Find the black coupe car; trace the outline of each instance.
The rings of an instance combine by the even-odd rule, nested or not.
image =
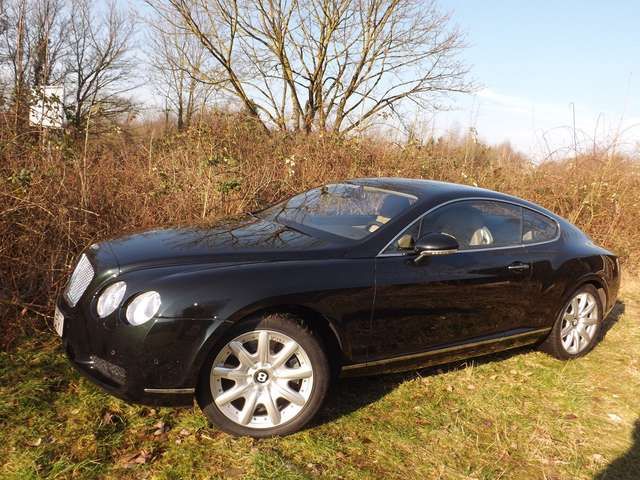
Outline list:
[[[133,402],[166,405],[191,405],[194,394],[209,420],[231,434],[259,437],[287,434],[302,428],[320,408],[332,377],[408,370],[536,343],[560,360],[584,356],[597,343],[604,318],[615,303],[621,277],[617,256],[595,244],[574,225],[539,206],[508,195],[472,187],[432,181],[388,178],[354,180],[320,186],[262,211],[210,227],[150,231],[90,246],[81,256],[56,307],[54,322],[70,361],[81,373],[114,395]]]

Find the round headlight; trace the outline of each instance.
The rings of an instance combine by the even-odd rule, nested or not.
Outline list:
[[[124,296],[126,289],[126,283],[122,281],[113,284],[106,288],[100,296],[97,305],[97,312],[100,317],[103,318],[109,315],[118,308]]]
[[[139,295],[131,301],[126,311],[126,317],[129,323],[133,325],[140,325],[151,319],[159,310],[161,303],[160,294],[154,291],[149,291]]]

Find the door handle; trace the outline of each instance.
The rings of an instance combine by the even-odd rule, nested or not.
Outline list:
[[[515,272],[525,271],[530,269],[530,265],[526,263],[520,262],[515,262],[506,267],[511,271],[517,271]]]

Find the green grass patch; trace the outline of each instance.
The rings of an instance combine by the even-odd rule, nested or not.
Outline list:
[[[310,428],[288,437],[257,441],[247,438],[233,438],[207,425],[199,409],[158,409],[129,405],[105,394],[79,376],[68,366],[57,339],[44,335],[21,342],[16,349],[0,354],[0,478],[155,478],[159,479],[208,478],[267,478],[280,479],[337,478],[348,479],[401,478],[494,479],[504,478],[589,479],[640,479],[640,282],[628,281],[617,309],[609,318],[610,329],[601,344],[585,358],[572,362],[561,362],[530,349],[450,366],[405,374],[345,380],[335,385],[322,412]]]

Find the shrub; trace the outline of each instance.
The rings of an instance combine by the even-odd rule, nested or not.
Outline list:
[[[451,181],[494,189],[529,199],[569,219],[590,234],[594,241],[618,253],[628,270],[640,265],[640,253],[636,247],[640,242],[640,165],[636,159],[603,148],[563,161],[535,164],[505,145],[491,146],[480,143],[474,138],[447,137],[398,145],[373,137],[341,138],[322,135],[268,134],[240,116],[213,113],[183,132],[166,131],[162,126],[149,122],[128,131],[91,138],[86,148],[60,138],[44,146],[16,145],[6,141],[0,145],[3,162],[0,168],[0,337],[5,345],[34,327],[42,327],[52,311],[54,299],[62,288],[71,265],[81,250],[93,242],[132,231],[161,226],[212,222],[215,218],[251,211],[318,184],[352,177],[375,176],[400,176]],[[39,314],[40,322],[20,320],[29,311]]]

